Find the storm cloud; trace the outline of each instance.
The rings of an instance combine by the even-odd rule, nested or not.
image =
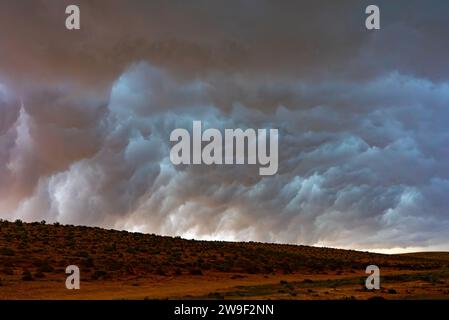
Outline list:
[[[369,31],[364,28],[365,8],[369,1],[297,1],[81,1],[81,31],[69,31],[64,28],[65,8],[71,1],[4,1],[0,5],[0,218],[55,221],[205,239],[281,242],[376,250],[449,249],[449,130],[449,56],[447,1],[376,1],[381,10],[381,30]],[[169,160],[170,132],[177,127],[191,129],[193,119],[202,121],[204,128],[279,128],[279,172],[273,176],[259,176],[257,165],[211,166],[173,166]]]

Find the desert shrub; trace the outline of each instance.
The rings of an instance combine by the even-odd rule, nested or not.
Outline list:
[[[14,256],[15,254],[14,250],[10,248],[5,247],[0,249],[0,254],[6,256]]]
[[[16,220],[14,221],[16,222],[14,222],[16,226],[20,227],[24,225],[23,224],[22,220],[18,219]]]
[[[80,251],[76,253],[76,256],[80,257],[84,257],[85,258],[89,257],[89,256],[88,252],[84,251]]]
[[[162,276],[166,276],[166,273],[164,269],[160,266],[158,266],[155,270],[155,274]]]
[[[126,252],[132,254],[136,254],[137,252],[135,248],[131,247],[127,247],[126,250]]]
[[[48,261],[43,261],[40,266],[39,265],[38,272],[44,273],[43,272],[49,273],[54,271],[54,268],[50,265]]]
[[[2,273],[6,275],[14,275],[14,270],[10,267],[7,266],[2,269]]]
[[[270,266],[264,266],[263,269],[264,273],[273,273],[274,271],[274,269]]]
[[[64,235],[64,237],[65,241],[69,242],[74,240],[75,236],[72,231],[68,231],[68,233]]]
[[[223,263],[217,266],[217,270],[223,272],[230,272],[231,270],[231,266],[227,263]]]
[[[310,284],[314,282],[313,280],[309,279],[304,279],[303,282],[305,284]]]
[[[204,263],[204,259],[202,257],[198,257],[196,261],[197,265],[202,265]]]
[[[97,280],[106,278],[108,275],[109,274],[105,271],[101,270],[97,270],[92,274],[91,278],[94,280]]]
[[[116,245],[114,242],[113,244],[105,247],[104,250],[106,252],[115,252],[117,250]]]
[[[39,271],[35,273],[34,276],[36,278],[44,278],[45,276],[45,274],[43,272]]]
[[[29,248],[28,241],[21,241],[21,242],[18,247],[20,250],[24,250],[28,248]]]
[[[209,270],[213,267],[208,263],[205,263],[200,266],[199,267],[204,270]]]
[[[255,274],[260,273],[261,270],[260,269],[258,266],[249,264],[249,265],[246,266],[245,271],[250,274]]]
[[[68,249],[72,249],[76,247],[76,242],[73,240],[69,241],[67,241],[64,243],[64,247],[66,247]]]
[[[388,289],[387,293],[388,292],[390,294],[397,294],[397,291],[394,289]]]
[[[5,236],[3,237],[6,242],[10,242],[13,241],[13,237],[12,234],[6,233],[8,234],[3,235]]]
[[[293,273],[292,272],[292,268],[291,270],[290,266],[286,265],[288,266],[284,266],[282,269],[282,270],[285,275]]]
[[[112,271],[116,271],[120,270],[123,266],[123,262],[118,259],[114,260],[112,259],[108,259],[107,264],[107,270]]]
[[[191,275],[203,275],[202,271],[200,269],[194,268],[195,269],[191,269],[190,272]]]
[[[224,294],[223,294],[219,292],[208,293],[208,298],[220,300],[223,300],[225,298]]]
[[[27,270],[25,270],[24,272],[23,270],[22,276],[22,280],[25,281],[32,281],[33,279],[31,272]]]
[[[136,273],[136,272],[133,266],[131,265],[127,265],[125,268],[127,273],[131,275],[135,275]]]
[[[89,256],[85,258],[83,262],[84,266],[88,268],[94,267],[94,265],[93,258]]]

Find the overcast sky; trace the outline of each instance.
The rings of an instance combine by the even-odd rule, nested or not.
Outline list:
[[[2,0],[0,4],[0,218],[88,225],[194,238],[293,243],[380,251],[449,250],[449,1],[273,1],[259,0],[225,1],[79,1],[81,12],[81,31],[65,30],[65,7],[73,1],[28,1]],[[173,166],[169,160],[170,132],[176,128],[191,128],[192,120],[201,120],[207,128],[279,128],[279,172],[273,176],[258,176],[258,166]],[[365,30],[365,6],[375,3],[381,9],[381,30]]]

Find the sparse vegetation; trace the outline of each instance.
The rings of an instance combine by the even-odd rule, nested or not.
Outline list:
[[[15,251],[13,249],[9,248],[0,248],[0,255],[7,256],[13,256],[15,255]]]
[[[193,275],[203,275],[202,271],[199,269],[195,269],[197,268],[190,270],[190,274]]]
[[[25,281],[32,281],[33,279],[31,272],[27,270],[26,270],[22,272],[22,280]]]
[[[418,282],[427,286],[436,287],[448,298],[449,279],[448,256],[434,253],[426,259],[426,255],[386,255],[363,252],[304,246],[269,244],[252,242],[244,243],[213,241],[199,241],[145,234],[68,225],[50,224],[44,221],[33,223],[25,223],[20,220],[9,222],[2,220],[0,224],[0,271],[3,287],[11,288],[11,283],[32,281],[58,283],[66,278],[65,267],[74,264],[81,268],[83,278],[90,283],[133,279],[132,287],[142,287],[136,279],[158,279],[162,281],[195,277],[195,281],[206,281],[210,275],[235,284],[230,292],[214,292],[206,294],[206,298],[218,299],[231,297],[242,298],[276,297],[288,299],[317,299],[322,298],[359,299],[361,294],[365,299],[383,295],[387,298],[396,298],[416,293],[412,290],[404,289],[401,285]],[[383,292],[368,291],[364,286],[365,275],[364,269],[367,264],[375,264],[394,271],[381,275],[381,281]],[[260,285],[237,285],[258,280]],[[350,288],[343,293],[337,294],[337,289]]]

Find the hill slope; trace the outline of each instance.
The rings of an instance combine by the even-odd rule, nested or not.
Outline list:
[[[303,275],[331,281],[350,275],[358,290],[363,282],[362,278],[353,280],[355,276],[366,277],[364,271],[367,265],[374,264],[386,272],[419,273],[445,272],[448,266],[439,256],[418,254],[404,255],[386,255],[346,250],[277,244],[200,241],[79,226],[50,225],[42,223],[29,223],[0,221],[0,298],[22,298],[20,294],[14,294],[14,287],[22,290],[28,286],[45,286],[65,279],[65,268],[69,265],[76,265],[80,267],[83,281],[91,286],[107,286],[133,280],[143,280],[133,287],[142,286],[142,283],[163,283],[171,280],[174,287],[181,288],[183,283],[186,290],[176,290],[168,296],[185,297],[193,285],[190,280],[185,283],[181,281],[194,278],[196,282],[210,280],[220,284],[220,288],[232,288],[234,284],[240,285],[242,281],[254,285],[271,280],[278,284],[279,279],[298,280]],[[132,288],[124,297],[135,297],[136,288]],[[25,296],[27,298],[49,297],[37,294]],[[64,298],[66,294],[65,290],[63,295],[55,294],[55,298]],[[92,297],[107,298],[116,297],[107,295]],[[323,287],[337,284],[322,283]],[[206,293],[209,289],[193,294]],[[267,295],[276,299],[276,295]]]

